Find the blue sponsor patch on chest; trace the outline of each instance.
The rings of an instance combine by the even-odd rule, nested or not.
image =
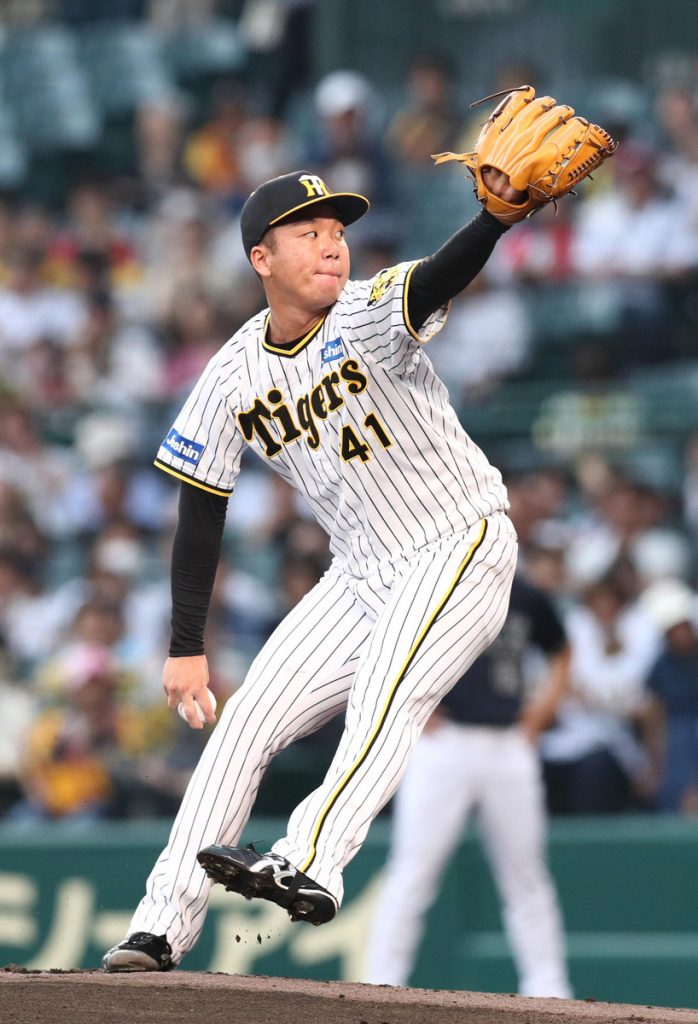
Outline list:
[[[326,343],[321,352],[322,360],[322,365],[344,357],[345,353],[344,347],[341,338],[337,338]]]
[[[172,428],[163,443],[164,447],[173,454],[185,461],[195,465],[199,462],[201,456],[204,450],[204,446],[184,437]]]

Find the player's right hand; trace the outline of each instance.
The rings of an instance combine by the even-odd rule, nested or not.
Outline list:
[[[210,693],[208,689],[209,675],[207,660],[205,654],[187,657],[168,657],[163,668],[163,686],[167,695],[167,702],[170,709],[176,709],[181,701],[184,709],[184,715],[189,726],[195,729],[202,729],[204,724],[199,717],[197,706],[204,712],[206,723],[213,724],[216,720]]]

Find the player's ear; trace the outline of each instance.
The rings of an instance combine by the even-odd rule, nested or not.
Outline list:
[[[269,247],[262,245],[258,245],[253,247],[250,253],[250,261],[253,268],[258,275],[263,278],[269,277],[271,272],[269,266],[268,257],[270,252]]]

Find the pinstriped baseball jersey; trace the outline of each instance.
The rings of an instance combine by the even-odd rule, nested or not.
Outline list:
[[[444,325],[447,309],[436,311],[417,332],[408,321],[406,294],[414,263],[401,263],[366,281],[348,282],[335,305],[309,333],[290,347],[277,347],[266,339],[268,309],[251,319],[214,355],[159,449],[155,464],[173,475],[221,495],[232,493],[246,444],[303,494],[317,519],[329,534],[332,551],[350,574],[364,578],[386,563],[449,533],[460,532],[508,503],[501,476],[463,429],[422,347]]]

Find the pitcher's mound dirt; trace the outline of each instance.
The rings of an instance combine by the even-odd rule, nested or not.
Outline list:
[[[0,1021],[10,1024],[181,1024],[378,1024],[631,1024],[698,1024],[698,1010],[667,1009],[596,1002],[568,1001],[454,991],[438,991],[266,977],[235,976],[182,971],[163,974],[107,975],[102,972],[30,972],[12,965],[0,970]]]

